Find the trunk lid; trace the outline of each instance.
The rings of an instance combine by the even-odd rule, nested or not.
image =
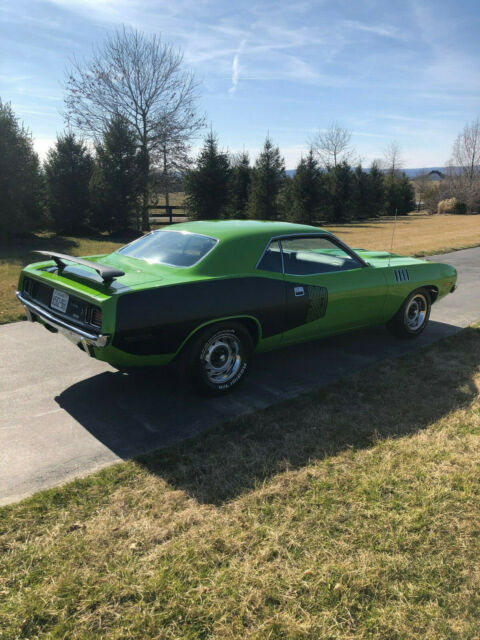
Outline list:
[[[94,262],[119,269],[125,274],[106,281],[92,268],[77,263],[67,263],[66,267],[60,269],[51,261],[30,265],[28,269],[32,274],[49,280],[52,285],[66,286],[69,288],[76,285],[81,289],[109,296],[126,292],[126,291],[147,286],[154,286],[158,283],[164,283],[169,274],[158,265],[150,265],[143,261],[121,256],[116,253],[104,256],[89,256],[84,259]]]
[[[425,260],[406,256],[402,256],[384,251],[371,251],[357,248],[353,250],[364,260],[376,268],[406,266],[424,263]]]

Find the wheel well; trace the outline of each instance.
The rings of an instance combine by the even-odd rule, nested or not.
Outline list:
[[[424,287],[428,290],[428,291],[430,295],[432,305],[435,302],[438,296],[439,291],[437,287],[433,285],[428,285]]]
[[[257,345],[260,338],[260,326],[252,317],[233,317],[231,318],[221,319],[210,322],[194,330],[183,343],[177,353],[175,359],[179,358],[184,351],[185,353],[185,348],[189,345],[196,336],[198,332],[207,327],[220,323],[228,322],[229,319],[237,323],[242,324],[249,333],[252,339],[253,347]]]
[[[252,339],[252,342],[254,347],[257,345],[260,338],[260,332],[259,325],[251,318],[245,317],[240,318],[235,318],[234,320],[245,326],[246,329],[249,333]]]

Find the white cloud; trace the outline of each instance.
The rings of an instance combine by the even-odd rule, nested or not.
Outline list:
[[[231,79],[232,84],[228,92],[230,96],[233,96],[236,90],[238,84],[239,70],[239,55],[235,54],[232,65],[232,81]]]
[[[28,75],[16,74],[0,74],[0,83],[11,84],[15,84],[29,81],[32,77]]]
[[[233,59],[232,66],[231,86],[228,92],[230,96],[233,96],[237,88],[238,83],[239,79],[240,63],[240,55],[243,51],[246,43],[246,38],[241,43],[239,48]]]
[[[127,0],[49,0],[49,3],[62,9],[69,11],[88,17],[94,17],[101,20],[116,21],[121,17],[122,13],[128,6]],[[130,4],[136,4],[135,2]]]
[[[413,18],[419,37],[427,48],[427,54],[423,56],[422,64],[418,68],[418,74],[421,80],[418,84],[425,92],[441,91],[445,92],[447,99],[458,99],[458,92],[464,93],[467,97],[477,93],[474,89],[480,84],[480,74],[478,66],[478,57],[462,52],[458,42],[453,36],[462,28],[458,18],[452,20],[452,15],[436,5],[429,7],[424,1],[410,0],[409,4]]]
[[[353,20],[345,20],[341,22],[344,26],[351,29],[365,32],[384,37],[398,39],[403,39],[404,36],[398,32],[398,30],[394,27],[371,24],[366,24],[359,21]]]
[[[21,105],[13,102],[12,106],[15,112],[21,116],[28,115],[32,115],[46,117],[58,117],[58,109],[51,107],[33,107],[26,105]]]

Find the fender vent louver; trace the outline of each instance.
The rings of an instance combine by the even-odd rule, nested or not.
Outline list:
[[[395,282],[404,282],[409,281],[409,274],[407,269],[405,268],[401,268],[403,269],[395,269],[393,270]]]

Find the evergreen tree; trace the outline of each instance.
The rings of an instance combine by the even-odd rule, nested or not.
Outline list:
[[[377,217],[381,215],[383,211],[384,201],[384,178],[383,174],[375,163],[373,163],[369,173],[365,172],[360,165],[356,167],[353,178],[352,207],[353,218],[364,219],[372,217]]]
[[[393,173],[390,172],[386,174],[384,181],[385,192],[384,209],[385,215],[394,216],[398,208],[398,181]]]
[[[318,216],[320,203],[321,181],[321,172],[316,159],[312,147],[306,158],[302,158],[296,170],[292,183],[292,207],[290,215],[290,219],[295,222],[307,224],[313,224]]]
[[[384,214],[385,191],[384,182],[384,174],[379,168],[377,163],[373,161],[368,176],[369,187],[370,217],[377,217]]]
[[[284,160],[280,154],[279,148],[274,146],[270,137],[266,137],[263,150],[256,161],[252,176],[252,181],[248,204],[248,217],[256,219],[263,219],[274,220],[279,217],[279,193],[283,183],[285,175],[285,169]]]
[[[37,154],[34,152],[31,134],[21,125],[13,112],[10,104],[4,104],[0,101],[0,236],[5,237],[34,230],[41,224],[43,208],[43,179]]]
[[[353,174],[352,197],[352,217],[356,219],[365,219],[371,216],[370,201],[370,183],[368,175],[363,169],[361,165],[357,165]]]
[[[414,191],[409,179],[405,174],[398,176],[390,172],[386,176],[384,181],[385,187],[385,205],[384,207],[386,215],[394,216],[396,212],[400,215],[405,215],[415,208]]]
[[[82,231],[89,218],[90,210],[89,185],[93,167],[93,160],[83,141],[77,140],[74,134],[68,133],[58,137],[55,146],[48,152],[45,167],[48,206],[55,230],[59,233],[73,233]]]
[[[227,153],[219,151],[217,137],[211,132],[205,140],[204,145],[197,159],[196,168],[187,173],[185,181],[186,206],[190,218],[199,220],[206,219],[216,219],[226,217],[230,198],[231,167],[229,158]]]
[[[278,198],[278,210],[280,219],[293,220],[292,214],[294,206],[293,179],[286,175],[285,175],[281,183]]]
[[[336,222],[342,222],[350,220],[353,216],[353,172],[349,164],[345,160],[336,166],[328,168],[326,179],[328,194],[328,201],[329,205],[327,211],[328,220]]]
[[[415,208],[415,197],[414,188],[410,180],[406,174],[403,174],[399,180],[398,193],[399,204],[398,205],[398,211],[399,215],[405,215],[414,210]]]
[[[251,170],[249,157],[248,153],[244,151],[236,160],[233,167],[231,185],[231,204],[230,206],[232,218],[242,219],[247,217],[247,206],[251,181]]]
[[[117,115],[109,123],[104,133],[102,142],[96,145],[96,156],[94,172],[90,184],[92,199],[92,224],[102,230],[115,231],[127,229],[134,221],[139,212],[139,201],[142,192],[141,188],[140,173],[141,169],[136,137],[134,132],[123,117]]]

